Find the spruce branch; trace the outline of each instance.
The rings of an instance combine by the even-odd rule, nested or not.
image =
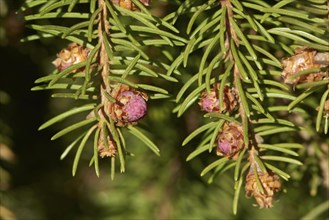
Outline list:
[[[37,79],[33,91],[46,90],[55,91],[51,96],[58,99],[70,99],[74,107],[70,108],[41,125],[39,131],[73,117],[78,121],[71,122],[51,138],[56,139],[73,134],[77,134],[61,155],[62,160],[76,147],[72,171],[75,176],[82,153],[90,155],[89,165],[94,167],[96,175],[100,175],[100,158],[108,158],[111,165],[111,179],[115,175],[116,167],[120,165],[120,172],[125,172],[128,159],[132,154],[126,138],[133,136],[158,156],[159,148],[138,125],[149,107],[147,103],[149,99],[171,98],[171,93],[161,86],[163,82],[182,84],[174,100],[178,104],[173,111],[178,117],[187,116],[187,111],[195,111],[192,106],[197,105],[204,114],[199,126],[183,140],[183,147],[197,142],[195,149],[186,157],[187,162],[200,157],[208,163],[201,171],[201,176],[209,176],[208,183],[216,182],[218,175],[226,173],[232,174],[234,183],[233,214],[237,213],[240,195],[244,186],[246,197],[253,197],[261,208],[271,208],[278,191],[285,182],[295,178],[294,172],[306,173],[309,166],[316,170],[309,179],[311,196],[317,194],[319,176],[325,176],[327,156],[327,134],[329,129],[328,58],[329,44],[326,38],[328,34],[328,6],[326,1],[309,0],[281,1],[242,0],[174,1],[178,9],[162,18],[154,16],[148,8],[150,0],[57,0],[51,1],[37,0],[27,0],[20,11],[33,10],[33,14],[24,17],[33,34],[24,38],[23,42],[54,38],[71,42],[68,47],[60,50],[54,63],[56,69],[51,74]],[[184,28],[177,28],[182,20]],[[79,12],[81,5],[85,10]]]
[[[281,148],[280,137],[284,138],[286,132],[299,131],[304,129],[283,117],[283,111],[285,116],[307,97],[327,86],[327,77],[326,64],[319,64],[325,62],[326,52],[318,52],[321,58],[318,64],[306,68],[302,67],[291,76],[290,80],[306,77],[316,80],[299,84],[295,87],[308,89],[298,97],[291,94],[289,87],[281,83],[277,76],[284,75],[280,70],[282,66],[281,59],[271,53],[280,50],[292,55],[297,47],[313,47],[305,51],[328,50],[328,42],[324,39],[328,31],[324,25],[326,21],[323,16],[328,12],[313,10],[318,7],[323,9],[323,3],[318,3],[295,1],[284,1],[273,4],[260,1],[238,1],[222,0],[202,2],[185,2],[175,13],[166,18],[175,24],[177,16],[190,16],[189,23],[186,29],[189,39],[184,51],[175,61],[175,68],[182,63],[184,67],[199,69],[182,87],[176,98],[178,105],[174,110],[180,116],[199,99],[200,110],[208,112],[204,115],[212,118],[212,122],[208,122],[194,131],[184,140],[183,145],[187,145],[192,140],[203,134],[201,142],[192,153],[188,156],[187,160],[191,160],[209,149],[217,148],[217,154],[239,162],[228,163],[214,162],[202,172],[202,176],[207,172],[215,168],[223,170],[235,167],[235,180],[240,187],[235,188],[240,192],[242,182],[239,170],[249,168],[248,176],[253,175],[246,183],[246,190],[261,190],[260,194],[249,192],[261,207],[272,207],[272,197],[280,188],[278,181],[280,175],[286,181],[290,176],[285,171],[267,161],[280,161],[298,165],[303,165],[298,160],[294,159],[299,153]],[[229,85],[235,92],[238,102],[237,109],[226,112],[225,104],[228,100],[223,89]],[[202,52],[198,67],[190,61]],[[265,191],[268,181],[272,181],[278,187]],[[325,98],[322,98],[318,118],[323,115]],[[237,208],[237,199],[234,199],[233,209],[236,214]],[[201,15],[210,19],[198,20]],[[251,187],[251,181],[255,181],[256,185]],[[250,156],[246,158],[245,149]],[[326,93],[320,97],[328,97]],[[292,102],[287,105],[287,99]],[[306,11],[298,10],[303,7]],[[249,163],[243,162],[249,159]],[[281,153],[280,157],[275,155]],[[243,143],[239,144],[242,138]],[[300,64],[291,64],[296,66]],[[243,152],[242,156],[238,155]]]
[[[140,140],[157,155],[159,155],[159,149],[141,130],[134,127],[143,117],[146,113],[148,96],[146,92],[150,93],[150,99],[156,99],[167,98],[169,93],[164,89],[156,85],[152,85],[150,78],[161,78],[167,81],[176,81],[176,79],[168,75],[164,74],[169,65],[170,59],[151,59],[150,48],[168,54],[167,49],[173,46],[182,46],[185,39],[174,34],[180,31],[164,20],[152,15],[145,6],[149,6],[149,1],[143,0],[121,1],[96,0],[89,1],[81,0],[75,1],[67,0],[47,2],[43,1],[31,2],[27,1],[20,10],[35,9],[36,13],[24,18],[33,24],[27,26],[36,31],[36,33],[23,39],[22,42],[52,37],[61,37],[72,42],[67,48],[62,49],[53,63],[57,69],[51,75],[40,78],[35,82],[42,85],[35,86],[32,90],[58,90],[51,96],[57,98],[69,98],[75,100],[79,100],[84,104],[69,110],[44,123],[39,129],[43,129],[77,114],[85,114],[85,118],[65,128],[54,135],[51,139],[56,139],[75,131],[79,131],[81,135],[76,138],[66,149],[61,157],[62,160],[77,144],[78,148],[74,161],[72,172],[75,176],[82,151],[89,144],[89,139],[93,139],[93,149],[88,151],[92,156],[89,164],[95,166],[96,176],[100,175],[98,158],[111,157],[111,166],[116,166],[116,158],[118,158],[121,172],[125,172],[126,157],[131,155],[127,149],[125,138],[122,131],[126,129],[134,136]],[[47,20],[51,21],[55,19],[72,19],[73,26],[57,25],[55,20],[49,25],[37,25],[32,23],[38,20]],[[78,5],[89,5],[89,12],[76,12]],[[113,179],[115,168],[111,167],[111,176]],[[176,70],[174,74],[181,74]]]

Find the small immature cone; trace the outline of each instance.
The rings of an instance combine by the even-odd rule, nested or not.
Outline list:
[[[239,153],[241,149],[243,149],[245,145],[244,142],[243,131],[241,126],[234,123],[231,123],[225,122],[222,128],[222,131],[218,133],[217,140],[217,155],[223,155],[230,158],[237,159]]]
[[[288,58],[283,59],[282,64],[283,67],[282,76],[284,78],[284,82],[288,84],[294,84],[310,82],[319,81],[325,78],[329,77],[329,71],[321,72],[316,72],[303,75],[296,78],[292,79],[290,77],[302,71],[314,68],[320,68],[329,65],[329,53],[320,53],[313,49],[307,48],[300,48],[295,50],[295,55]]]
[[[281,187],[280,179],[279,176],[273,173],[268,173],[258,172],[258,174],[259,180],[263,188],[263,194],[261,191],[258,186],[255,175],[252,171],[247,175],[246,179],[246,183],[245,188],[246,192],[246,196],[249,197],[253,196],[258,204],[260,208],[270,208],[274,205],[272,205],[274,194],[279,191],[280,191]]]
[[[62,71],[63,70],[73,65],[87,60],[89,52],[90,52],[89,49],[83,47],[75,43],[70,43],[67,48],[63,49],[57,54],[57,58],[52,62],[58,70]],[[79,71],[81,69],[77,69],[71,72],[75,73]]]
[[[115,121],[117,126],[124,126],[132,124],[135,124],[145,116],[147,112],[147,102],[148,98],[146,94],[140,91],[133,89],[128,86],[124,85],[118,85],[112,90],[111,96],[117,100],[116,103],[111,103],[109,106],[109,110],[111,118]]]
[[[211,88],[210,92],[204,91],[201,95],[199,103],[198,103],[202,111],[209,112],[217,112],[221,113],[230,112],[234,110],[237,105],[237,101],[236,94],[234,89],[231,89],[227,86],[224,87],[223,96],[223,109],[220,109],[219,104],[219,92],[220,84],[216,83],[213,88]]]

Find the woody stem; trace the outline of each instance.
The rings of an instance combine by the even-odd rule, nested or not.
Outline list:
[[[103,0],[99,0],[98,3],[98,7],[102,9],[99,15],[98,31],[98,35],[100,47],[99,54],[99,64],[101,68],[102,68],[100,78],[101,76],[101,102],[104,106],[104,110],[106,115],[107,115],[108,103],[109,102],[104,94],[105,93],[110,94],[110,90],[111,90],[110,86],[109,75],[109,58],[105,46],[106,42],[104,38],[105,37],[109,36],[109,32],[110,26],[107,19],[108,19],[108,13],[105,1]]]
[[[227,11],[225,19],[226,33],[225,45],[228,50],[227,57],[229,60],[235,62],[234,58],[232,54],[232,47],[234,47],[238,48],[239,46],[239,40],[237,35],[229,19],[233,19],[233,8],[231,4],[230,0],[220,0],[220,5],[221,3],[222,8],[226,8]],[[244,132],[244,134],[249,134],[248,128],[249,126],[249,119],[246,114],[246,112],[243,105],[241,101],[240,102],[239,107],[239,111],[241,118],[243,126]],[[240,73],[237,65],[235,63],[233,72],[234,84],[235,88],[238,88],[240,83],[240,87],[241,85]],[[248,143],[244,143],[247,148],[249,145],[249,142],[247,137],[245,137],[246,142],[248,142]],[[240,90],[237,91],[238,97],[241,97]]]

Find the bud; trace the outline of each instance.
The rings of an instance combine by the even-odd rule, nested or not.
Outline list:
[[[75,43],[70,43],[67,48],[61,50],[57,55],[57,59],[56,59],[52,62],[58,70],[62,71],[63,70],[73,65],[87,60],[89,52],[90,52],[89,49],[83,47]],[[74,73],[80,70],[78,69],[77,69],[72,72]]]
[[[258,175],[259,181],[263,188],[263,194],[261,191],[258,186],[256,179],[255,174],[251,172],[246,177],[246,183],[245,188],[246,192],[246,196],[249,197],[253,196],[258,204],[260,208],[268,208],[272,207],[272,203],[274,195],[276,192],[280,191],[281,187],[280,179],[278,175],[271,173],[258,172]]]
[[[329,53],[318,53],[316,50],[308,48],[300,48],[295,50],[295,55],[288,58],[283,59],[282,64],[283,68],[282,77],[284,78],[284,82],[288,84],[295,84],[307,82],[311,82],[323,80],[325,78],[329,77],[329,71],[321,72],[315,72],[307,74],[302,75],[293,79],[289,78],[292,76],[302,71],[314,68],[319,68],[327,66],[329,62]]]
[[[135,124],[146,115],[147,111],[147,104],[146,102],[148,98],[146,94],[140,91],[131,88],[125,85],[121,85],[114,89],[112,93],[112,97],[113,97],[117,100],[116,103],[110,105],[110,112],[112,119],[116,122],[118,126],[124,126],[130,124]]]
[[[107,137],[108,149],[104,141],[104,136],[101,131],[98,141],[98,151],[101,158],[108,157],[113,157],[115,156],[117,152],[117,148],[115,142],[113,140],[112,141],[108,135]]]
[[[234,123],[231,123],[225,122],[222,128],[217,137],[217,155],[223,155],[230,158],[236,159],[240,150],[244,148],[245,144],[244,143],[243,131],[241,126]]]
[[[222,113],[229,112],[233,111],[237,104],[236,94],[234,89],[231,89],[227,86],[224,87],[223,96],[223,109],[220,109],[219,104],[219,92],[220,84],[216,83],[214,86],[210,91],[211,92],[204,91],[201,95],[199,103],[198,103],[201,108],[202,111],[209,112],[217,112]]]

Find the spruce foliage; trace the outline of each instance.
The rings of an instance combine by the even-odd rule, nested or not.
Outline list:
[[[53,136],[52,141],[74,132],[76,136],[62,154],[61,160],[75,149],[72,174],[76,174],[81,155],[86,151],[97,175],[100,175],[99,161],[103,148],[115,152],[107,155],[111,161],[111,176],[113,180],[117,166],[122,173],[134,154],[127,137],[134,136],[158,156],[160,151],[154,140],[145,131],[153,132],[147,123],[122,122],[124,116],[118,115],[115,105],[119,102],[120,92],[127,90],[151,100],[169,100],[177,104],[172,111],[179,118],[185,118],[193,122],[193,130],[182,140],[182,145],[192,149],[186,161],[198,160],[202,176],[207,176],[208,183],[216,182],[220,177],[229,175],[233,180],[232,210],[234,214],[238,213],[238,204],[242,194],[253,197],[260,207],[271,208],[277,192],[292,178],[301,180],[311,172],[310,187],[311,194],[315,195],[319,186],[318,178],[323,178],[327,169],[315,161],[325,161],[328,153],[329,107],[329,78],[328,3],[322,0],[294,0],[272,1],[250,0],[202,0],[170,1],[166,4],[175,9],[163,16],[155,16],[150,8],[154,1],[130,0],[126,1],[112,0],[27,0],[19,11],[33,10],[32,14],[25,16],[27,26],[35,32],[24,38],[23,42],[53,38],[64,39],[79,47],[78,58],[85,52],[85,58],[64,68],[57,63],[57,69],[47,76],[39,78],[32,90],[51,90],[54,98],[73,99],[75,107],[58,114],[40,126],[40,130],[74,117],[77,122],[65,126]],[[73,53],[71,49],[63,49],[58,56],[67,51]],[[190,116],[191,112],[198,115],[195,119]],[[302,167],[313,167],[312,172]],[[315,211],[310,216],[319,214]]]

